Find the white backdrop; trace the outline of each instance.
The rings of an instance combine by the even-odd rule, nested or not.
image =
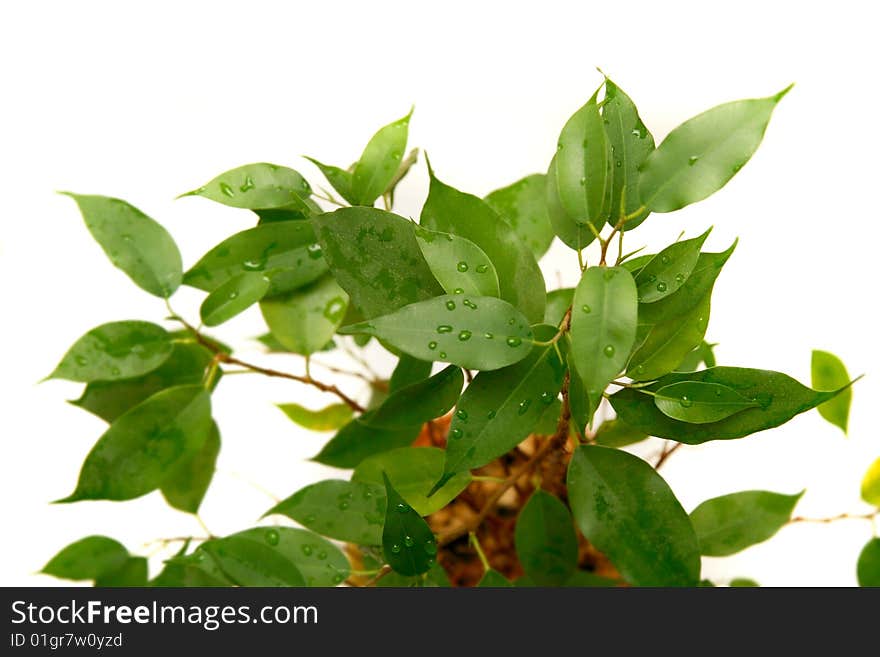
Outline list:
[[[73,203],[54,190],[112,195],[127,199],[170,228],[189,266],[220,239],[251,224],[248,215],[198,199],[171,200],[224,170],[256,160],[294,166],[318,184],[321,176],[300,154],[343,165],[355,159],[372,131],[416,106],[409,143],[426,148],[441,179],[480,195],[546,166],[562,124],[599,84],[598,65],[632,96],[658,141],[679,122],[721,101],[772,94],[794,80],[797,84],[777,109],[759,153],[723,191],[679,213],[653,216],[628,242],[663,247],[685,229],[691,236],[715,225],[707,246],[719,251],[739,235],[740,245],[717,282],[709,331],[721,363],[778,369],[809,383],[810,351],[820,347],[839,353],[854,374],[869,373],[856,387],[849,439],[812,412],[779,429],[740,440],[682,449],[663,470],[688,511],[706,497],[755,487],[789,493],[808,488],[797,513],[818,516],[866,510],[857,497],[861,475],[880,450],[875,411],[880,386],[876,323],[877,155],[877,22],[870,3],[738,3],[717,9],[707,2],[308,2],[32,2],[6,6],[0,32],[2,102],[0,106],[0,278],[3,288],[0,481],[5,519],[0,585],[53,585],[53,579],[34,574],[57,549],[86,534],[105,532],[140,552],[151,538],[202,533],[193,517],[168,509],[156,493],[128,503],[47,504],[73,490],[81,461],[104,428],[103,422],[63,401],[79,396],[80,385],[55,381],[37,385],[74,340],[94,325],[118,319],[162,320],[163,303],[141,291],[110,265],[87,232]],[[224,442],[218,472],[201,514],[215,534],[245,528],[273,503],[267,493],[283,498],[311,480],[343,474],[304,460],[318,451],[324,438],[298,430],[270,404],[290,400],[315,407],[330,399],[297,384],[247,376],[224,379],[214,399]],[[766,585],[853,585],[856,555],[873,530],[867,522],[789,526],[771,541],[730,558],[705,560],[705,575],[721,582],[734,576],[751,576]],[[215,332],[257,361],[263,357],[250,337],[262,332],[259,312],[252,309]],[[575,254],[557,244],[541,263],[549,281],[576,282]],[[417,216],[428,183],[422,164],[404,183],[398,201],[401,214]],[[173,301],[178,310],[195,318],[201,296],[184,288]],[[301,372],[301,359],[281,356],[277,366]],[[354,395],[366,393],[354,378],[340,383]]]

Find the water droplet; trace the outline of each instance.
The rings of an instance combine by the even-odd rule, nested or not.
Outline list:
[[[615,353],[615,348],[614,346],[609,344],[604,347],[603,352],[606,357],[613,357]]]
[[[451,429],[450,434],[449,434],[451,438],[456,440],[461,438],[463,434],[462,430],[461,429],[456,427],[456,428]]]
[[[439,354],[438,353],[440,359],[444,359],[448,356],[447,355],[445,351],[440,351]]]
[[[306,516],[305,521],[307,523],[311,523],[315,522],[316,518],[315,514],[310,514]]]
[[[494,410],[490,410],[487,414],[487,419],[493,419],[496,415],[496,411]]]
[[[693,155],[689,157],[688,162],[689,166],[693,166],[699,159],[699,156],[695,155]]]
[[[404,543],[407,548],[409,548],[413,547],[415,543],[413,538],[411,536],[407,535],[406,535],[404,539]]]
[[[224,182],[220,182],[219,185],[221,192],[225,195],[229,197],[233,197],[235,193],[231,186]]]
[[[622,162],[619,160],[617,160],[615,164],[616,166],[616,167],[620,168],[622,166]]]
[[[562,149],[563,151],[563,145],[562,143],[558,143],[557,146],[557,150],[561,151]]]
[[[679,285],[683,283],[685,279],[685,275],[681,273],[680,273],[675,276],[675,280]]]
[[[369,489],[365,489],[363,492],[363,498],[366,499],[371,499],[372,497],[372,493]]]
[[[340,510],[345,510],[349,508],[349,502],[345,501],[340,501],[338,506]]]
[[[399,554],[401,550],[401,546],[398,544],[393,544],[391,548],[391,552],[394,554]]]
[[[517,410],[518,415],[524,415],[528,410],[531,404],[531,400],[525,399],[519,403],[518,408],[518,412]]]
[[[254,181],[250,175],[247,175],[243,184],[239,188],[241,192],[247,192],[255,187]]]
[[[266,259],[248,259],[250,260],[245,260],[242,264],[243,269],[250,271],[260,271],[264,269],[266,264]]]
[[[467,307],[472,310],[476,310],[477,306],[472,300],[468,299],[464,299],[462,303]]]
[[[667,289],[667,284],[662,281],[658,283],[656,287],[657,291],[662,293],[666,291]]]
[[[589,305],[585,304],[583,305],[582,306],[582,312],[586,313],[587,314],[591,313],[591,308]]]
[[[428,540],[424,545],[423,548],[426,554],[432,556],[437,554],[437,547],[436,542],[432,540]]]
[[[486,273],[488,270],[488,265],[486,264],[481,264],[476,267],[476,272],[482,274],[482,273]]]
[[[644,365],[639,365],[636,369],[637,373],[643,373],[644,371]]]
[[[266,532],[264,537],[266,542],[267,543],[272,546],[278,545],[280,538],[279,532],[275,529],[271,529]]]
[[[313,552],[313,548],[312,545],[306,544],[305,544],[301,546],[301,550],[305,556],[311,556]]]
[[[322,551],[317,554],[317,558],[321,560],[325,560],[327,557],[328,556],[326,551]]]
[[[120,374],[121,373],[119,368],[117,367],[113,367],[111,370],[112,375],[115,376],[119,376]]]
[[[133,241],[133,240],[132,236],[128,234],[123,234],[122,237],[123,241],[129,242]]]
[[[463,294],[464,292],[463,288],[454,288],[453,293],[454,294],[458,295],[459,294]]]
[[[463,421],[467,421],[468,417],[468,414],[466,410],[462,409],[458,409],[456,413],[456,417]]]
[[[543,403],[548,404],[552,403],[555,397],[551,392],[547,391],[541,393],[540,398]]]
[[[325,306],[323,313],[324,317],[334,322],[340,319],[346,308],[346,301],[341,297],[334,297],[333,299],[329,300]]]
[[[318,243],[313,243],[307,246],[307,253],[310,259],[318,259],[322,257],[322,246]]]
[[[468,265],[465,261],[461,261],[457,263],[457,269],[458,271],[463,273],[468,271]]]
[[[453,328],[452,326],[448,325],[439,325],[436,329],[438,333],[442,334],[452,332]]]
[[[398,503],[396,507],[396,508],[399,513],[405,513],[409,511],[409,507],[407,504],[403,503]]]
[[[586,179],[585,177],[581,177],[579,182],[581,186],[585,186],[586,184]]]
[[[239,296],[239,292],[236,290],[234,290],[230,292],[228,296],[229,299],[234,299],[238,297]]]
[[[510,325],[514,325],[516,320],[514,319],[516,318],[511,318],[508,320],[508,324]]]
[[[664,264],[664,265],[669,263],[670,261],[670,259],[668,255],[662,255],[661,258],[661,263]]]
[[[655,282],[657,278],[656,275],[651,274],[651,275],[648,276],[647,280],[649,284]]]
[[[692,400],[690,399],[686,396],[682,396],[680,400],[680,405],[685,408],[690,408],[692,405]]]
[[[519,337],[514,337],[512,336],[507,338],[506,342],[509,347],[515,347],[513,348],[520,346],[522,341]]]
[[[88,360],[86,357],[82,356],[77,356],[75,357],[75,361],[79,366],[84,366],[88,364]]]
[[[341,574],[335,574],[332,578],[333,583],[336,584],[340,584],[344,579],[343,575]]]
[[[456,306],[455,302],[451,300],[448,300],[445,305],[446,305],[447,310],[451,311],[455,310]]]
[[[428,347],[431,351],[432,350],[436,349],[437,345],[437,343],[436,341],[432,341],[428,343]]]
[[[493,334],[489,332],[485,332],[482,336],[486,339],[493,339],[494,337],[494,335]]]

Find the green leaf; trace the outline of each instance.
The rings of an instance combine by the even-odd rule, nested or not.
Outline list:
[[[429,377],[432,369],[432,363],[427,361],[411,357],[403,353],[399,358],[388,383],[389,393],[391,393],[421,381]]]
[[[733,588],[749,588],[760,587],[760,584],[754,580],[749,578],[735,578],[730,581],[729,586]]]
[[[861,484],[861,496],[863,500],[875,506],[880,507],[880,458],[874,461],[865,474]]]
[[[175,386],[200,383],[212,358],[211,352],[200,344],[179,342],[174,344],[171,354],[158,368],[140,377],[118,381],[107,382],[101,381],[89,383],[80,398],[70,402],[111,423],[122,414],[161,390]]]
[[[701,235],[695,238],[677,242],[664,249],[643,266],[634,277],[637,286],[639,302],[645,304],[656,302],[678,291],[684,284],[697,264],[700,254],[700,249],[711,231],[711,228]]]
[[[335,278],[351,297],[353,303],[368,318],[393,312],[405,305],[430,298],[442,293],[442,289],[436,281],[420,251],[415,237],[412,223],[400,216],[373,208],[355,207],[341,209],[315,217],[312,221],[326,260]]]
[[[407,144],[409,122],[413,109],[406,116],[383,127],[370,139],[354,168],[351,188],[354,202],[359,205],[371,206],[390,184],[396,173]]]
[[[428,571],[435,562],[437,551],[436,540],[429,526],[417,512],[406,503],[393,487],[387,476],[383,474],[383,478],[386,492],[387,506],[382,537],[382,545],[385,559],[395,572],[409,576],[418,575]]]
[[[559,326],[567,310],[572,304],[574,292],[574,288],[562,288],[548,292],[543,323],[554,326]]]
[[[562,586],[569,588],[573,587],[578,588],[593,588],[600,587],[604,588],[617,586],[621,583],[619,581],[603,577],[596,575],[591,572],[582,570],[576,570],[572,575]]]
[[[75,200],[79,207],[88,229],[113,264],[127,274],[135,284],[151,294],[165,298],[169,298],[181,284],[182,272],[182,262],[180,253],[172,237],[165,228],[133,206],[119,199],[101,196],[81,195],[64,192]]]
[[[468,239],[453,234],[429,230],[418,226],[414,231],[419,247],[434,276],[448,294],[466,294],[478,296],[499,296],[498,276],[492,263],[482,249]]]
[[[114,571],[123,565],[129,557],[128,550],[121,544],[115,540],[104,536],[92,535],[81,539],[65,547],[44,566],[41,572],[55,577],[72,580],[94,580],[104,573]]]
[[[560,399],[556,398],[550,404],[546,406],[537,423],[532,430],[533,434],[549,436],[555,434],[558,424],[562,409],[562,403]]]
[[[395,391],[365,421],[368,426],[389,429],[402,429],[427,422],[448,412],[458,401],[464,381],[463,373],[458,367],[451,365],[433,376]]]
[[[546,175],[533,173],[506,187],[493,191],[483,200],[511,226],[518,237],[533,252],[535,259],[540,259],[547,251],[554,237],[553,229],[548,215],[546,193]]]
[[[713,351],[715,345],[707,343],[705,340],[703,342],[688,353],[675,369],[675,371],[682,372],[687,372],[696,371],[702,363],[707,367],[716,367],[716,362]]]
[[[191,588],[218,587],[228,587],[233,585],[218,568],[212,573],[207,572],[207,569],[191,564],[176,562],[166,562],[162,571],[148,583],[150,587]]]
[[[597,400],[607,386],[623,369],[635,340],[638,308],[636,286],[630,273],[621,267],[600,267],[586,268],[574,294],[571,323],[572,360],[590,399]]]
[[[513,587],[513,584],[499,572],[493,569],[490,569],[485,571],[483,576],[477,585],[480,588],[508,588]]]
[[[458,191],[438,180],[429,167],[431,177],[429,194],[421,213],[420,224],[428,229],[458,235],[471,241],[484,251],[497,271],[501,298],[518,308],[531,322],[539,322],[543,317],[545,298],[545,282],[534,256],[527,246],[522,243],[515,233],[490,206],[478,197]]]
[[[348,560],[338,547],[315,533],[303,529],[284,527],[256,527],[235,534],[232,536],[268,545],[278,555],[286,559],[295,566],[305,580],[305,585],[311,587],[330,587],[338,585],[347,578],[350,572],[350,566]]]
[[[844,364],[838,357],[826,351],[814,350],[812,354],[811,369],[811,383],[814,388],[820,390],[834,390],[844,387],[843,391],[833,399],[818,406],[818,410],[821,416],[832,424],[838,427],[846,434],[849,414],[852,398],[852,389],[846,385],[851,380]]]
[[[354,468],[367,457],[400,447],[411,445],[421,431],[421,424],[401,429],[382,429],[369,426],[368,422],[373,411],[370,411],[346,424],[322,449],[313,459],[316,462],[339,468]]]
[[[734,389],[742,395],[759,403],[758,407],[750,408],[722,420],[705,424],[690,424],[673,419],[664,414],[653,404],[647,403],[646,396],[637,390],[623,388],[609,398],[619,417],[635,428],[653,436],[671,439],[688,444],[698,444],[712,440],[735,439],[783,424],[798,414],[811,409],[835,396],[841,391],[816,391],[806,387],[785,374],[764,370],[729,367],[716,367],[697,372],[668,374],[644,389],[653,392],[664,386],[683,381],[692,381],[720,384]]]
[[[639,190],[641,201],[649,209],[655,212],[670,212],[704,199],[725,185],[751,157],[760,144],[774,108],[791,86],[768,98],[735,101],[717,106],[685,122],[673,130],[647,158],[641,168]]]
[[[279,342],[291,352],[306,355],[321,351],[332,338],[345,315],[349,300],[348,296],[331,275],[327,274],[304,287],[292,291],[286,294],[263,299],[260,303],[260,310],[271,333]]]
[[[857,564],[857,578],[860,587],[880,587],[880,538],[874,537],[864,547],[859,556]]]
[[[592,223],[599,231],[608,216],[607,197],[609,146],[602,117],[600,115],[597,101],[598,89],[587,103],[574,113],[563,128],[558,140],[556,157],[556,181],[559,198],[563,208],[570,217],[580,224]]]
[[[702,424],[716,422],[749,408],[761,406],[756,400],[744,397],[734,389],[721,384],[692,381],[683,381],[658,388],[654,397],[655,405],[666,415],[674,419],[693,424]]]
[[[163,481],[161,491],[168,504],[177,509],[186,512],[196,514],[206,493],[214,474],[216,461],[221,445],[219,429],[214,421],[211,426],[207,437],[200,449],[188,457],[173,465]]]
[[[556,164],[556,155],[550,163],[546,177],[546,186],[545,195],[548,215],[555,234],[559,237],[561,241],[571,248],[577,250],[582,250],[595,240],[597,231],[593,226],[580,224],[570,217],[562,205],[558,191]]]
[[[314,532],[337,540],[363,545],[380,545],[386,507],[385,491],[382,487],[355,481],[325,480],[305,487],[279,503],[264,515],[280,514],[288,517]]]
[[[160,487],[169,470],[198,451],[206,440],[212,423],[210,395],[202,386],[186,385],[161,391],[119,417],[99,439],[84,461],[75,491],[69,496],[57,502],[72,502],[89,499],[125,500],[139,497]]]
[[[122,321],[104,324],[89,331],[75,342],[49,377],[89,383],[97,381],[117,381],[141,376],[160,367],[171,355],[173,348],[172,337],[161,327],[145,321]]]
[[[198,189],[186,193],[180,196],[200,196],[231,207],[255,210],[291,207],[298,209],[303,206],[304,201],[311,193],[311,189],[307,181],[296,171],[286,167],[268,163],[254,163],[232,169],[219,175]]]
[[[342,403],[329,405],[319,410],[311,410],[294,403],[277,404],[277,406],[287,417],[300,426],[313,431],[330,431],[339,429],[352,419],[352,409],[346,404]]]
[[[430,497],[427,497],[434,484],[442,476],[445,457],[444,450],[432,447],[403,447],[375,455],[361,462],[354,471],[352,481],[374,484],[380,486],[384,484],[383,474],[387,476],[402,498],[421,516],[427,516],[441,509],[454,499],[471,481],[471,473],[463,472],[456,475]]]
[[[194,554],[194,558],[206,560],[205,555],[214,562],[224,576],[239,586],[252,587],[306,587],[306,581],[296,564],[277,550],[277,541],[272,545],[270,529],[265,529],[262,540],[252,535],[243,536],[238,534],[208,541],[200,545]]]
[[[322,253],[310,222],[300,221],[284,221],[275,223],[267,223],[235,234],[214,247],[193,266],[184,276],[184,283],[211,293],[228,281],[245,273],[260,273],[270,278],[270,286],[266,296],[278,295],[298,288],[315,280],[327,271],[327,264],[322,258]]]
[[[534,492],[518,516],[515,529],[515,543],[517,555],[525,573],[539,586],[559,586],[568,580],[577,567],[578,555],[578,544],[571,515],[568,509],[559,499],[540,489]]]
[[[270,287],[270,281],[268,277],[258,272],[246,272],[230,279],[218,287],[205,299],[200,308],[200,315],[203,323],[208,326],[217,326],[239,314],[261,299],[268,291]]]
[[[143,587],[147,585],[148,579],[148,563],[146,557],[129,557],[117,570],[109,571],[103,573],[95,579],[95,587]]]
[[[313,158],[305,156],[305,158],[314,164],[321,172],[336,192],[340,194],[345,201],[351,204],[356,204],[355,197],[352,188],[352,173],[344,169],[334,166],[324,164]]]
[[[611,149],[610,179],[608,183],[611,204],[609,214],[609,223],[615,224],[620,218],[637,213],[642,206],[638,190],[639,169],[655,147],[653,137],[642,121],[631,98],[606,77],[605,84],[605,96],[602,111],[606,132]],[[644,209],[623,225],[627,232],[642,223],[649,213]]]
[[[393,571],[377,582],[375,586],[379,588],[429,588],[450,587],[451,584],[445,571],[439,563],[435,563],[426,573],[416,576],[405,576]]]
[[[643,441],[649,437],[647,434],[628,425],[619,418],[611,420],[607,420],[602,423],[596,431],[595,440],[597,444],[608,447],[618,448],[623,447]]]
[[[458,404],[458,408],[451,421],[443,477],[440,484],[456,473],[482,466],[511,449],[528,436],[539,421],[546,408],[555,401],[561,388],[565,367],[553,345],[535,347],[527,358],[514,365],[493,372],[480,372],[467,387]],[[555,328],[541,325],[536,328],[536,337],[549,340],[555,332]]]
[[[598,446],[580,446],[575,451],[569,466],[567,481],[569,500],[575,520],[582,533],[595,547],[609,558],[627,582],[637,586],[695,586],[700,580],[700,555],[697,537],[686,513],[663,478],[649,465],[637,457],[619,450]]]
[[[468,295],[443,295],[424,301],[407,305],[395,312],[357,324],[342,327],[338,332],[342,334],[361,333],[377,337],[416,358],[448,362],[467,369],[490,370],[501,368],[523,359],[532,350],[532,331],[526,318],[517,309],[501,299],[490,297],[472,297]]]
[[[571,337],[567,334],[566,341],[568,352],[567,358],[569,374],[569,388],[568,392],[571,423],[579,435],[583,435],[587,426],[591,424],[593,415],[598,405],[599,398],[592,398],[588,395],[583,382],[574,364],[574,358],[571,345]]]

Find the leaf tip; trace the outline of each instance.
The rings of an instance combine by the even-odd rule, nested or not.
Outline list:
[[[454,473],[444,473],[439,480],[435,483],[426,496],[426,497],[430,498],[444,486],[454,475]]]
[[[778,103],[784,96],[788,94],[791,89],[795,86],[795,82],[793,82],[779,92],[773,96],[773,100]]]

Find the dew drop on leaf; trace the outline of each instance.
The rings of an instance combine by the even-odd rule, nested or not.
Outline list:
[[[450,437],[453,439],[460,439],[462,436],[462,430],[459,428],[453,428],[450,432]]]
[[[452,332],[453,328],[452,326],[448,325],[440,325],[436,328],[437,332],[441,334],[448,333]]]
[[[233,197],[235,193],[231,186],[223,181],[219,183],[220,190],[223,194],[229,197]]]
[[[582,312],[586,314],[592,313],[591,312],[591,308],[589,305],[585,304],[582,307]]]
[[[446,305],[447,310],[451,311],[455,310],[456,306],[455,302],[451,300],[448,300],[445,305]]]
[[[699,156],[695,155],[693,155],[689,157],[688,162],[689,166],[693,166],[699,159]]]
[[[693,402],[686,396],[682,396],[680,400],[680,405],[685,408],[689,408],[691,407]]]
[[[458,409],[456,413],[456,417],[465,422],[468,418],[468,414],[466,410],[462,409]]]
[[[667,284],[662,281],[657,284],[656,288],[658,292],[665,292],[667,289]]]
[[[304,544],[301,548],[302,551],[305,556],[311,556],[313,552],[313,548],[312,546],[308,544]]]
[[[615,353],[615,348],[614,346],[609,344],[604,347],[603,352],[606,357],[613,357]]]
[[[464,292],[463,288],[454,288],[453,293],[454,294],[463,294]]]
[[[458,336],[459,341],[468,341],[471,337],[472,333],[468,330],[461,330]]]
[[[402,503],[398,503],[396,507],[397,511],[402,514],[408,512],[409,508],[407,504]]]
[[[476,272],[479,273],[486,273],[488,270],[488,265],[484,264],[483,264],[476,266]]]
[[[506,343],[509,347],[517,347],[521,345],[521,339],[518,337],[514,337],[512,336],[507,338]]]
[[[435,541],[429,540],[424,544],[423,548],[426,554],[433,556],[437,554],[437,546]]]
[[[519,403],[518,408],[518,412],[517,410],[518,415],[524,415],[528,410],[531,404],[531,400],[525,399]]]
[[[274,546],[278,545],[280,538],[278,531],[274,529],[269,529],[265,534],[265,540],[269,545]]]
[[[436,341],[432,341],[428,343],[428,348],[432,350],[436,349],[437,345],[437,343]]]
[[[404,543],[407,548],[412,548],[415,544],[414,540],[411,536],[407,535],[404,538]]]
[[[457,270],[462,273],[467,272],[469,268],[467,263],[463,261],[459,261],[457,265]]]

